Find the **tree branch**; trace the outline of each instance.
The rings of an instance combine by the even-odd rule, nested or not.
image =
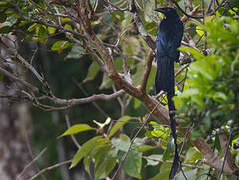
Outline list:
[[[28,89],[34,92],[39,92],[39,89],[38,88],[23,80],[17,77],[11,73],[1,67],[0,68],[0,72],[11,79],[15,81],[20,83]]]
[[[135,0],[131,0],[129,3],[129,9],[132,14],[133,12],[133,18],[136,25],[138,31],[148,45],[152,50],[155,50],[156,48],[156,44],[154,39],[153,41],[153,39],[147,32],[144,28],[144,27],[143,23],[139,15],[135,4]]]
[[[204,163],[209,165],[210,166],[219,170],[221,169],[223,162],[210,148],[209,146],[204,139],[200,138],[190,142],[197,147],[203,156]],[[235,169],[233,169],[226,163],[223,170],[224,170],[224,172],[237,175],[238,171],[235,171]]]
[[[227,142],[231,139],[227,139],[226,135],[225,134],[224,130],[219,130],[221,131],[217,134],[219,134],[219,138],[222,154],[225,154],[225,165],[231,168],[233,171],[235,175],[239,175],[239,169],[236,165],[234,160],[233,160],[231,152],[227,149],[229,148],[228,145],[231,142]]]
[[[120,90],[114,93],[109,95],[103,94],[99,94],[93,95],[89,97],[76,99],[63,99],[55,97],[56,96],[50,97],[46,97],[49,99],[53,101],[54,103],[62,105],[67,105],[71,106],[75,105],[88,103],[93,102],[99,100],[103,100],[107,101],[117,98],[119,96],[123,95],[125,93],[124,90]]]

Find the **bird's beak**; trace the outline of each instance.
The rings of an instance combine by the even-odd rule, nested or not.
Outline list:
[[[161,8],[158,8],[154,9],[154,11],[161,12],[161,13],[165,13],[165,11]]]

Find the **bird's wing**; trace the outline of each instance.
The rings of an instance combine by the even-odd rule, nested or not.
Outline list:
[[[178,48],[181,44],[181,42],[183,34],[183,25],[181,21],[179,21],[176,23],[170,24],[170,26],[163,26],[164,22],[161,23],[163,23],[161,27],[162,28],[159,28],[157,36],[157,49],[159,56],[163,56],[166,55],[172,57],[177,57],[178,53],[177,47]]]

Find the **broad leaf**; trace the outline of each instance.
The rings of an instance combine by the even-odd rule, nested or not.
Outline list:
[[[123,164],[123,169],[126,173],[127,174],[130,176],[132,176],[139,179],[141,178],[141,174],[140,174],[142,166],[142,153],[134,150],[132,149],[131,149],[128,154]]]
[[[163,161],[165,161],[169,159],[172,152],[173,154],[174,150],[174,141],[172,140],[170,140],[167,145],[167,147],[163,154]]]
[[[93,128],[90,126],[86,124],[77,124],[75,125],[74,125],[71,127],[60,136],[60,137],[68,135],[76,134],[84,131],[95,130],[95,128]]]
[[[98,73],[100,69],[100,68],[99,64],[95,61],[93,61],[88,70],[88,73],[86,79],[83,81],[90,80],[91,80],[95,78],[95,77]]]
[[[113,139],[111,140],[112,144],[116,149],[116,150],[120,150],[126,152],[129,150],[130,144],[130,138],[127,136],[123,134],[121,134],[119,139]]]
[[[102,139],[102,136],[97,136],[84,143],[74,156],[70,167],[71,168],[75,167],[80,161],[83,158],[91,152],[93,146],[94,147],[96,144],[96,142]]]
[[[71,45],[68,41],[58,40],[60,41],[55,42],[51,48],[51,50],[56,51],[58,51],[59,54],[62,53],[63,50],[67,48]]]
[[[108,137],[111,138],[123,125],[131,119],[133,118],[129,116],[125,116],[121,117],[120,119],[118,119],[116,123],[112,128],[109,133]]]
[[[172,164],[164,163],[160,166],[160,173],[154,177],[149,179],[150,180],[162,180],[160,179],[164,180],[162,179],[167,179],[169,176],[171,165]]]

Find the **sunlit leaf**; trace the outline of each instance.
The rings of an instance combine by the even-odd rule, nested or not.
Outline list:
[[[202,155],[201,155],[200,151],[193,147],[189,149],[186,154],[185,160],[186,162],[197,163],[195,162],[202,159]]]
[[[63,50],[67,48],[71,45],[68,41],[60,40],[56,42],[52,45],[51,50],[56,51],[58,51],[59,54],[62,53]]]
[[[91,130],[95,130],[95,128],[93,128],[90,126],[86,124],[78,124],[74,125],[71,127],[60,136],[61,137],[68,135],[76,134],[82,132]]]
[[[37,23],[32,24],[31,26],[29,26],[27,30],[30,32],[34,30],[35,30],[36,26],[37,28]]]

